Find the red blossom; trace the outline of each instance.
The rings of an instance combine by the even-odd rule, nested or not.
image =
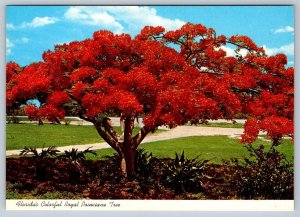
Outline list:
[[[142,29],[140,34],[136,36],[137,39],[142,40],[146,40],[150,38],[151,36],[155,36],[159,35],[165,31],[166,30],[162,27],[160,26],[154,27],[150,26],[146,26]]]
[[[7,83],[14,79],[21,71],[21,68],[17,63],[13,62],[9,62],[8,64],[7,62],[6,69],[6,81]]]
[[[48,120],[52,122],[56,121],[57,118],[62,119],[63,119],[65,115],[65,111],[64,110],[60,110],[51,105],[45,105],[40,108],[40,113],[41,117]]]
[[[25,109],[25,112],[28,116],[31,121],[33,120],[46,119],[52,122],[56,121],[58,119],[56,118],[63,119],[65,115],[65,111],[64,110],[60,110],[56,108],[51,105],[46,105],[39,108],[38,108],[34,105],[27,105]]]
[[[94,80],[93,79],[95,78],[93,78],[97,73],[97,72],[94,68],[88,67],[82,67],[80,68],[75,70],[70,77],[73,82],[82,81],[88,79]]]
[[[55,91],[57,92],[52,92],[52,94],[48,97],[47,102],[47,103],[56,106],[54,107],[59,107],[65,103],[67,103],[70,99],[68,93],[59,91]]]
[[[276,139],[281,138],[285,135],[293,135],[294,131],[294,122],[284,117],[269,116],[262,120],[261,124],[260,122],[260,128],[265,131],[266,131],[268,136],[273,139]]]
[[[143,111],[143,107],[142,106],[137,100],[133,94],[125,94],[127,93],[120,95],[119,105],[119,109],[126,115],[136,114],[136,115],[142,112]]]
[[[244,126],[244,135],[243,133],[241,142],[247,143],[249,144],[254,142],[257,137],[259,133],[260,128],[258,123],[257,120],[251,118],[247,120]]]
[[[41,117],[40,113],[39,108],[38,108],[34,105],[27,105],[25,109],[25,114],[28,115],[29,120],[31,120],[31,121],[40,119]]]
[[[99,93],[108,94],[110,89],[112,88],[112,84],[107,80],[109,79],[105,79],[101,78],[102,79],[97,79],[93,84],[93,88],[97,91],[99,91]]]
[[[72,94],[76,99],[80,99],[85,92],[87,88],[85,84],[83,82],[79,82],[75,84],[72,90]]]
[[[10,110],[26,103],[27,100],[38,99],[41,103],[41,108],[37,108],[31,105],[26,107],[26,111],[31,118],[46,118],[50,120],[64,117],[66,107],[62,106],[70,101],[76,106],[74,110],[94,121],[101,115],[109,115],[142,116],[146,127],[153,129],[161,125],[172,127],[184,124],[190,121],[195,123],[209,119],[216,119],[220,118],[233,119],[238,114],[244,113],[251,117],[245,125],[245,132],[242,141],[249,143],[254,141],[260,130],[266,131],[271,138],[276,139],[285,135],[293,134],[294,108],[294,68],[286,68],[287,60],[286,55],[267,56],[262,48],[257,46],[249,37],[237,35],[227,38],[223,35],[218,36],[215,30],[199,24],[187,23],[178,29],[166,32],[163,27],[154,27],[146,26],[137,37],[133,39],[127,34],[121,34],[117,35],[105,30],[95,32],[92,38],[55,46],[54,51],[46,51],[43,55],[43,62],[33,63],[23,68],[12,62],[8,63],[6,68],[7,80],[6,84],[7,108]],[[228,56],[222,47],[229,44],[237,50],[246,49],[250,52],[245,56]]]
[[[229,38],[229,42],[231,42],[239,46],[239,48],[244,48],[255,51],[264,53],[264,49],[261,47],[259,47],[247,36],[236,35]]]

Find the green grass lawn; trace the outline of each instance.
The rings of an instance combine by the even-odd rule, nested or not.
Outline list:
[[[62,146],[81,144],[98,143],[103,141],[96,131],[93,126],[56,125],[50,124],[46,124],[42,126],[31,124],[7,124],[7,150],[17,149],[21,149],[27,146],[37,147]],[[142,144],[139,148],[145,148],[148,152],[152,152],[154,156],[161,158],[174,158],[175,152],[180,153],[184,150],[187,157],[192,158],[200,155],[199,159],[211,159],[212,161],[217,163],[230,158],[235,157],[240,158],[248,152],[246,150],[238,139],[232,139],[225,136],[196,136],[182,138]],[[289,160],[293,160],[293,144],[288,140],[284,140],[282,145],[278,146],[278,150],[285,154]],[[111,149],[104,149],[97,151],[98,157],[89,156],[90,159],[100,159],[107,155],[111,155],[115,152]],[[270,142],[258,140],[255,145],[263,144],[270,148]],[[120,128],[116,126],[116,130],[120,133]],[[137,133],[139,129],[135,129],[134,133]],[[163,131],[162,129],[157,132]]]
[[[64,146],[79,144],[83,144],[96,143],[103,142],[103,140],[98,134],[96,130],[93,126],[85,126],[65,125],[61,125],[45,124],[40,126],[33,124],[6,124],[6,150],[21,149],[27,146],[35,147]],[[115,127],[118,133],[120,133],[120,127]],[[137,128],[134,129],[134,134],[140,130]],[[159,130],[159,132],[163,130]]]
[[[85,144],[92,143],[103,142],[102,138],[98,134],[93,126],[78,126],[68,125],[70,126],[63,125],[59,125],[45,124],[40,126],[33,124],[6,124],[6,136],[7,140],[6,145],[7,150],[16,149],[21,149],[26,146],[39,147],[60,146],[64,146],[76,144]]]
[[[199,155],[199,159],[211,159],[211,162],[217,163],[221,163],[223,159],[228,160],[234,157],[240,159],[247,154],[247,151],[243,144],[240,143],[238,139],[232,139],[225,136],[196,136],[194,137],[187,137],[156,142],[142,144],[139,148],[144,148],[147,152],[152,152],[153,156],[160,158],[175,158],[175,152],[180,154],[184,149],[185,153],[185,156],[189,158],[193,158]],[[291,162],[293,159],[294,147],[292,142],[289,140],[284,140],[282,144],[278,148],[279,151],[286,155],[287,159]],[[97,157],[90,155],[87,157],[94,160],[98,159],[102,159],[104,156],[111,155],[115,152],[111,149],[103,149],[97,151]],[[259,140],[254,143],[255,147],[262,144],[269,148],[271,143]]]
[[[6,124],[6,149],[9,150],[18,149],[22,149],[26,146],[36,147],[37,148],[53,146],[63,146],[94,143],[104,142],[97,132],[94,126],[85,126],[67,125],[63,125],[45,124],[40,126],[35,124]],[[135,128],[133,133],[134,135],[139,132],[139,128]],[[114,127],[117,132],[120,133],[120,127]],[[163,130],[157,130],[156,134],[165,131]]]
[[[198,125],[198,126],[203,127],[214,127],[229,128],[243,128],[244,126],[244,124],[238,123],[232,123],[223,122],[219,123],[211,123]]]

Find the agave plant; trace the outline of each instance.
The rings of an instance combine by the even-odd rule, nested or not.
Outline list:
[[[163,164],[163,166],[166,170],[165,179],[167,186],[173,188],[176,193],[193,192],[197,192],[201,191],[201,177],[205,164],[210,160],[198,161],[198,156],[195,158],[191,159],[187,159],[184,154],[184,150],[180,156],[176,153],[174,154],[176,155],[174,163],[170,165],[166,164]]]
[[[152,153],[149,153],[144,150],[146,149],[137,149],[135,156],[135,169],[137,174],[140,175],[144,177],[148,177],[150,174],[153,168],[153,160]]]

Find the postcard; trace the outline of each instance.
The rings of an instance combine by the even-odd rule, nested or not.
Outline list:
[[[188,211],[294,211],[294,6],[202,6],[198,5],[188,6],[100,6],[62,6],[6,5],[6,210],[106,210],[121,211],[125,210]]]

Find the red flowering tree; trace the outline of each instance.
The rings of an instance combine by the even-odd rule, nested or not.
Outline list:
[[[163,27],[145,27],[137,37],[133,38],[126,34],[116,35],[108,31],[99,31],[94,33],[93,38],[55,46],[54,51],[48,51],[43,54],[43,62],[34,63],[21,69],[16,63],[7,63],[7,107],[18,105],[29,99],[38,99],[41,104],[40,109],[33,105],[27,105],[26,112],[30,118],[45,118],[52,121],[58,119],[62,119],[67,112],[93,123],[98,133],[121,157],[121,170],[124,175],[134,176],[134,157],[137,148],[148,133],[163,125],[171,128],[190,122],[195,124],[204,122],[208,119],[216,119],[221,118],[232,119],[237,114],[246,113],[253,117],[246,123],[243,141],[250,143],[254,141],[258,134],[259,130],[265,130],[271,138],[277,141],[284,135],[293,133],[293,68],[285,69],[286,57],[281,54],[270,57],[266,56],[264,50],[256,46],[247,36],[234,36],[228,39],[224,36],[216,36],[214,29],[209,29],[201,25],[195,25],[188,23],[178,30],[166,32]],[[124,124],[123,135],[119,135],[110,124],[109,115],[116,115],[122,118]],[[133,136],[134,119],[142,116],[144,125],[137,134]],[[228,43],[235,46],[237,55],[230,58],[222,48]],[[238,53],[242,48],[248,51],[247,55],[243,56]]]
[[[22,68],[17,64],[13,62],[9,62],[6,66],[6,82],[7,98],[11,98],[13,93],[12,90],[14,87],[17,81],[18,75],[22,72]],[[15,101],[7,102],[7,114],[12,115],[10,114],[14,114],[14,110],[19,108],[19,106],[26,103],[26,99],[25,101],[22,101],[21,99]]]
[[[202,80],[201,87],[203,83],[210,83],[211,90],[204,90],[206,96],[214,95],[216,98],[216,92],[221,91],[225,100],[231,103],[236,101],[226,92],[234,93],[238,98],[241,105],[241,112],[248,115],[251,118],[246,122],[242,142],[251,143],[256,139],[260,130],[265,131],[272,140],[274,145],[280,144],[281,138],[285,135],[293,137],[294,123],[294,68],[290,67],[286,68],[287,60],[286,54],[278,54],[274,56],[267,56],[264,49],[256,45],[249,37],[237,35],[227,38],[223,35],[217,37],[214,29],[209,29],[199,24],[195,25],[188,23],[178,30],[166,32],[161,28],[145,27],[138,37],[142,40],[154,40],[159,41],[165,44],[171,43],[179,46],[180,53],[188,64],[198,70],[200,74],[199,79]],[[224,45],[235,46],[236,57],[227,56]],[[231,112],[235,113],[240,108],[236,107],[236,109],[231,111],[229,110],[225,111],[225,118],[232,116]],[[214,92],[210,91],[214,88]]]

